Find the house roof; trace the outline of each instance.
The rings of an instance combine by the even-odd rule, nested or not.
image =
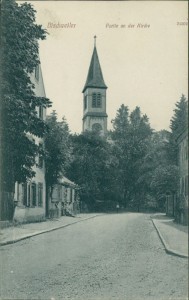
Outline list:
[[[59,182],[60,184],[74,187],[77,187],[77,185],[73,182],[64,176],[62,176],[59,180]]]
[[[90,65],[86,82],[84,88],[82,92],[84,92],[88,87],[101,88],[107,89],[107,87],[104,81],[102,72],[98,56],[96,46],[94,46],[94,48],[91,60]]]

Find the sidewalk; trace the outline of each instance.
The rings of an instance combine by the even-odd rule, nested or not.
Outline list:
[[[64,216],[57,219],[47,220],[43,222],[32,223],[26,224],[22,224],[15,226],[10,227],[0,230],[0,246],[16,243],[16,242],[41,234],[65,227],[70,225],[76,223],[101,215],[102,214],[97,214],[88,213],[84,214],[78,214],[77,216],[73,217]]]
[[[184,226],[176,223],[175,224],[174,219],[171,218],[166,216],[165,214],[159,213],[160,214],[155,214],[151,216],[152,221],[164,246],[167,253],[178,256],[186,258],[188,257],[188,226]]]

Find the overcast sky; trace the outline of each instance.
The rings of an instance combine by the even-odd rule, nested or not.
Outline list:
[[[40,42],[40,56],[45,87],[46,95],[53,103],[53,108],[48,110],[48,115],[52,109],[57,111],[59,118],[65,116],[72,132],[81,132],[82,128],[83,100],[82,90],[85,83],[94,45],[94,35],[97,35],[97,49],[105,82],[108,87],[107,98],[108,129],[111,129],[111,121],[115,116],[117,110],[123,102],[131,111],[138,105],[142,111],[148,115],[152,127],[157,130],[168,129],[175,104],[180,98],[182,93],[187,96],[187,75],[188,71],[187,50],[187,25],[178,25],[178,22],[187,22],[187,1],[133,1],[129,2],[109,1],[91,2],[55,1],[31,1],[37,11],[37,23],[42,25],[50,32],[45,41]],[[76,27],[68,28],[47,28],[49,23],[58,24],[73,23]],[[150,25],[145,28],[137,27],[138,23]],[[136,26],[129,28],[129,23]],[[117,24],[117,28],[109,26]],[[126,26],[121,28],[121,24]]]

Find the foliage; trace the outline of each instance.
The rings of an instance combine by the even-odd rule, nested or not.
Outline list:
[[[184,130],[188,129],[188,103],[186,97],[183,95],[182,95],[179,101],[176,103],[174,111],[174,114],[170,122],[171,133],[169,141],[168,148],[170,163],[172,163],[177,164],[178,150],[177,143],[176,141],[178,137]]]
[[[188,103],[186,97],[182,94],[181,98],[180,99],[176,104],[175,106],[176,106],[174,110],[174,114],[172,118],[170,123],[170,127],[172,131],[173,134],[177,134],[177,133],[182,131],[185,129],[186,129],[188,122]]]
[[[103,137],[94,132],[85,132],[84,134],[72,136],[72,143],[73,147],[72,158],[71,164],[68,172],[70,180],[71,179],[80,186],[80,194],[81,200],[87,204],[90,209],[94,209],[100,203],[104,202],[110,198],[110,192],[109,188],[111,187],[110,181],[109,164],[109,148],[108,144]]]
[[[178,167],[174,165],[159,165],[154,171],[152,176],[151,185],[151,186],[155,193],[156,192],[157,197],[159,198],[169,192],[170,193],[172,193],[176,191],[178,187]]]
[[[163,130],[158,132],[154,132],[151,138],[148,149],[147,153],[141,165],[141,172],[142,176],[140,177],[141,183],[146,192],[149,197],[153,198],[156,203],[156,206],[162,209],[164,205],[165,197],[166,193],[171,189],[172,191],[172,186],[177,186],[178,182],[178,169],[174,164],[170,164],[168,149],[169,142],[170,136],[170,132],[166,131],[167,130]],[[167,175],[166,179],[163,177]]]
[[[151,129],[147,115],[142,115],[139,107],[136,107],[130,114],[127,106],[121,105],[117,112],[115,119],[112,120],[113,126],[113,130],[109,133],[110,137],[106,140],[94,132],[85,132],[84,134],[72,136],[72,157],[70,166],[68,170],[69,177],[80,186],[80,195],[82,200],[87,203],[89,208],[94,209],[101,202],[101,208],[108,208],[108,202],[111,202],[114,208],[117,201],[122,206],[139,209],[149,206],[162,208],[164,205],[164,201],[166,193],[175,191],[178,185],[178,169],[171,157],[170,153],[172,132],[164,130],[155,132]],[[177,117],[172,124],[180,124]],[[183,119],[183,115],[179,111],[178,115]],[[174,130],[178,131],[178,126],[174,125]],[[177,106],[183,109],[184,105]]]
[[[42,106],[45,108],[49,106],[50,102],[47,98],[35,96],[34,84],[31,81],[30,75],[39,63],[38,42],[39,39],[45,39],[46,31],[39,25],[35,24],[35,11],[30,4],[24,3],[19,5],[13,0],[3,0],[1,4],[2,5],[1,16],[1,35],[0,66],[1,72],[0,77],[1,81],[0,85],[1,97],[1,141],[2,145],[1,152],[2,163],[1,190],[8,192],[13,192],[15,181],[23,182],[35,175],[31,167],[35,164],[35,157],[39,150],[31,135],[42,137],[46,129],[44,121],[38,117],[36,108]],[[6,202],[6,199],[1,200]]]
[[[142,190],[142,186],[139,181],[140,175],[140,171],[141,163],[145,156],[147,151],[149,142],[152,132],[148,119],[146,115],[142,115],[139,107],[137,107],[129,114],[128,107],[122,105],[119,109],[117,113],[116,118],[112,121],[114,129],[112,133],[112,137],[114,141],[113,152],[115,156],[118,163],[117,164],[118,184],[121,198],[119,199],[125,207],[134,197],[139,199],[138,195]]]
[[[147,154],[141,166],[141,170],[143,174],[141,178],[143,186],[150,195],[156,199],[158,207],[162,206],[165,201],[165,197],[167,193],[174,193],[177,191],[179,184],[179,172],[177,164],[178,164],[178,148],[176,140],[180,133],[187,128],[188,107],[186,98],[183,94],[181,98],[177,103],[174,110],[174,114],[171,120],[170,126],[171,132],[163,130],[159,132],[154,133],[150,142]]]
[[[68,166],[70,158],[70,134],[68,125],[64,117],[60,123],[57,119],[57,115],[54,110],[46,119],[46,123],[48,128],[44,138],[45,148],[45,163],[46,179],[46,183],[47,187],[53,187],[58,181],[58,180],[66,170]]]

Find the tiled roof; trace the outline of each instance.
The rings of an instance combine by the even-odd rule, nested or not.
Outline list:
[[[96,48],[96,46],[95,45],[93,52],[87,78],[83,91],[83,92],[89,87],[104,88],[106,89],[107,87],[104,81],[100,64]]]

